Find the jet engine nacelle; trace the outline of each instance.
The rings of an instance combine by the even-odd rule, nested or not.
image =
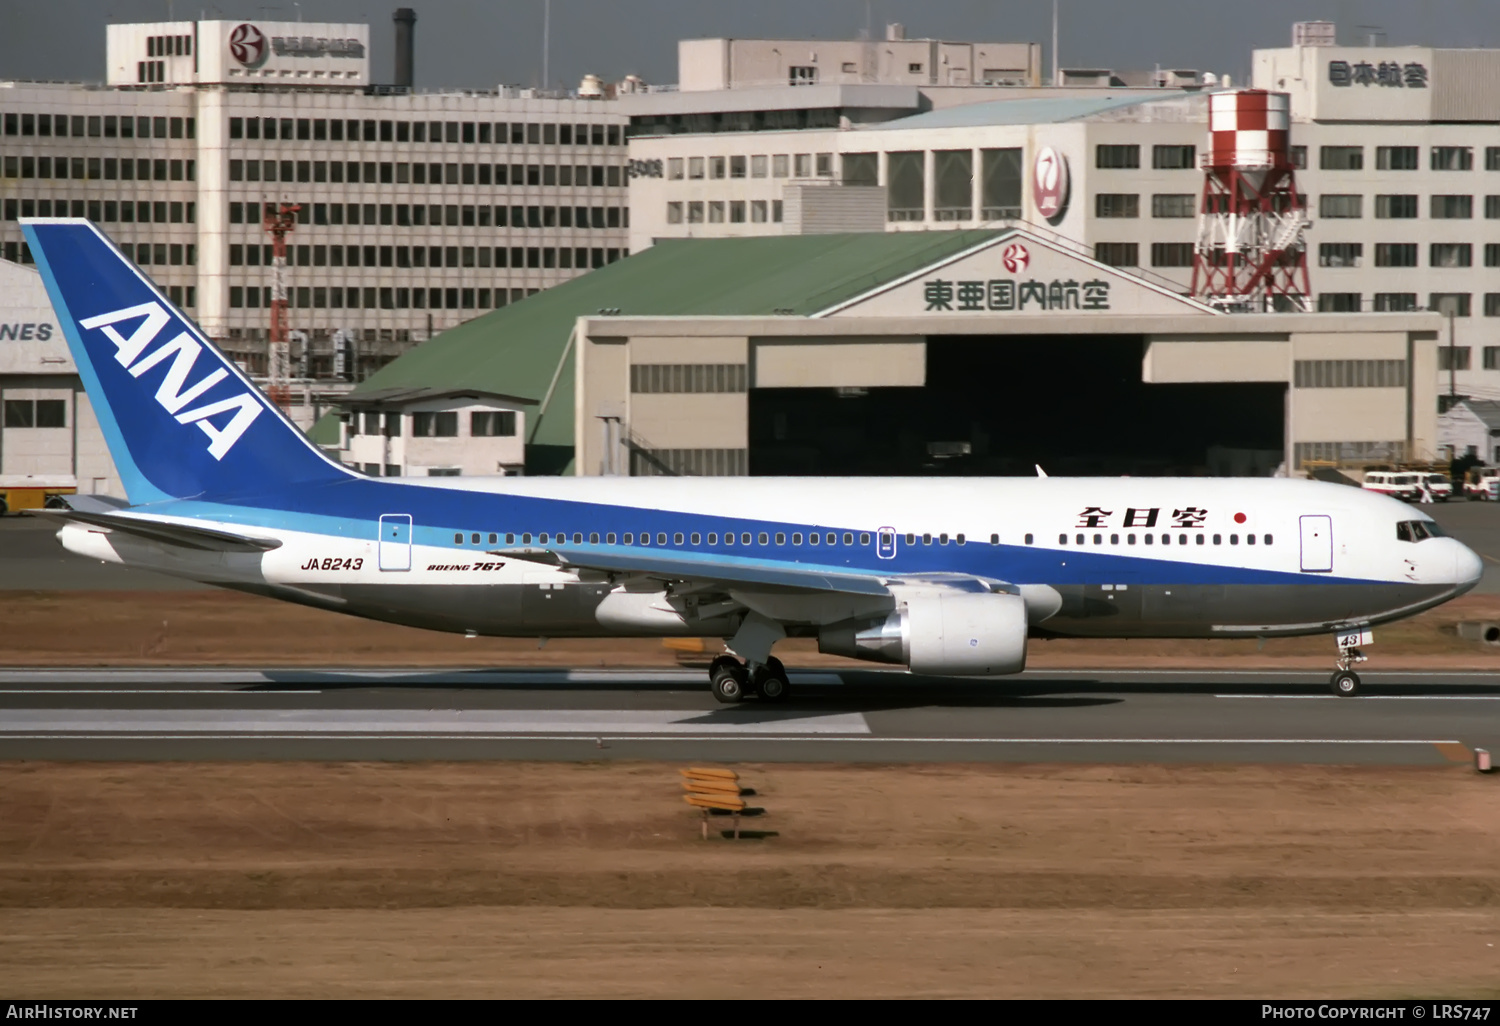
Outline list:
[[[1005,593],[967,594],[935,594],[913,596],[883,621],[837,624],[819,631],[820,652],[876,661],[907,664],[913,673],[937,675],[996,675],[1016,673],[1024,669],[1028,626],[1025,600],[1020,595]]]

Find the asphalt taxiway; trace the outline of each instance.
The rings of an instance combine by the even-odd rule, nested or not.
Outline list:
[[[1437,765],[1469,762],[1476,747],[1500,752],[1500,675],[1468,672],[1369,672],[1361,697],[1337,699],[1326,691],[1326,675],[1308,672],[1036,671],[995,682],[924,680],[896,671],[792,671],[795,698],[787,704],[718,705],[697,670],[608,671],[604,670],[0,669],[0,758],[111,760],[267,759],[360,760],[494,759],[875,762],[1327,763]]]

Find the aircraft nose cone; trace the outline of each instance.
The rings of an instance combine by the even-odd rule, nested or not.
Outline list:
[[[1483,572],[1483,563],[1480,556],[1467,546],[1458,543],[1455,549],[1455,581],[1467,588],[1477,584]]]

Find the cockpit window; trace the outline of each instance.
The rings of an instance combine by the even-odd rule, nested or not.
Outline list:
[[[1438,524],[1429,520],[1399,521],[1396,526],[1398,540],[1410,542],[1419,542],[1428,538],[1446,536]]]

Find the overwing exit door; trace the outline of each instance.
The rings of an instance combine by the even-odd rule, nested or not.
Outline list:
[[[379,517],[378,562],[380,571],[409,571],[411,567],[412,516],[407,514],[386,514]]]
[[[1331,517],[1327,515],[1304,515],[1299,518],[1301,555],[1301,569],[1305,572],[1331,572],[1333,560],[1333,547]]]

